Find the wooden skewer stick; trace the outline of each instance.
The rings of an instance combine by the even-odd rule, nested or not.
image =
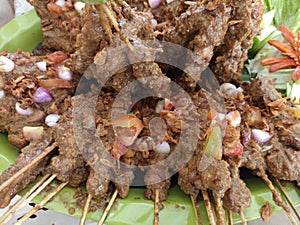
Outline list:
[[[293,210],[299,221],[300,221],[300,215],[298,211],[294,205],[292,201],[289,196],[288,196],[281,183],[277,178],[274,178],[275,182],[283,194]]]
[[[223,206],[222,200],[220,198],[216,198],[216,208],[218,215],[218,225],[225,225],[225,212]]]
[[[90,203],[92,199],[92,195],[90,194],[89,194],[86,201],[82,214],[79,225],[84,225],[85,223],[87,214],[89,209]]]
[[[22,206],[21,208],[27,203],[23,204],[23,202],[25,202],[28,196],[29,197],[46,179],[51,175],[49,174],[48,174],[43,177],[28,191],[11,207],[1,216],[0,220],[0,224],[6,224],[12,217],[16,212],[20,210],[20,206]]]
[[[115,191],[112,196],[110,200],[108,205],[103,213],[102,217],[101,218],[98,223],[98,225],[103,225],[104,222],[114,202],[118,194],[118,190],[115,190]]]
[[[212,210],[212,207],[209,196],[207,192],[208,191],[202,191],[202,193],[206,209],[208,214],[208,218],[211,225],[216,225],[216,220]]]
[[[242,221],[242,225],[247,225],[247,223],[243,212],[242,209],[239,213],[240,217]]]
[[[228,210],[228,225],[233,225],[232,211],[230,210]]]
[[[26,204],[30,203],[32,199],[38,195],[42,190],[54,180],[57,175],[58,174],[55,174],[50,177],[40,186],[27,198],[20,198],[23,200],[20,200],[16,206],[13,206],[8,216],[4,219],[3,223],[0,225],[5,224],[11,219],[14,214],[23,208]]]
[[[64,182],[52,190],[41,202],[34,206],[32,210],[27,213],[14,224],[15,225],[20,225],[24,222],[31,216],[41,208],[45,204],[51,199],[63,188],[68,184],[68,182]]]
[[[21,169],[11,177],[2,184],[0,186],[0,192],[13,182],[15,180],[20,177],[21,177],[21,175],[31,168],[36,165],[46,156],[52,151],[55,149],[56,145],[57,144],[55,144],[51,146],[46,148],[42,153],[28,164]]]
[[[197,222],[197,225],[202,225],[201,219],[198,211],[198,207],[196,206],[196,202],[194,197],[191,195],[190,196],[193,207]]]
[[[31,216],[41,208],[51,199],[62,189],[68,184],[68,182],[64,182],[55,188],[39,203],[34,206],[32,210],[31,210],[27,213],[20,219],[13,225],[20,225],[24,222]]]
[[[108,17],[112,23],[117,32],[119,32],[120,31],[118,22],[117,21],[109,8],[105,2],[104,4],[100,4],[100,6],[105,13]]]
[[[159,223],[159,196],[160,194],[158,189],[156,189],[155,191],[155,195],[154,210],[154,219],[153,223],[154,225],[158,225]]]
[[[267,174],[263,171],[261,176],[264,181],[267,185],[271,191],[273,195],[274,201],[278,206],[282,207],[288,216],[290,220],[293,225],[297,225],[297,223],[295,219],[291,213],[290,208],[285,204],[277,190],[274,186],[270,179],[268,178]]]

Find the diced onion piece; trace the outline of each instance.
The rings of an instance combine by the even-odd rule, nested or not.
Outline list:
[[[71,68],[66,67],[62,65],[63,66],[58,66],[58,77],[64,80],[71,81],[73,76],[73,74],[71,70],[69,69]]]
[[[148,0],[149,5],[152,9],[156,8],[160,5],[161,1],[162,0]]]
[[[271,134],[267,132],[262,130],[256,129],[252,129],[251,132],[252,136],[254,140],[260,143],[265,143],[269,141],[272,137],[272,135],[269,135]]]
[[[42,126],[34,127],[28,126],[24,126],[23,129],[23,134],[26,140],[38,140],[42,138],[44,133],[44,128]]]
[[[0,99],[1,99],[5,97],[5,93],[4,90],[0,90]]]
[[[169,4],[175,0],[166,0],[167,4]]]
[[[66,5],[66,1],[64,0],[57,0],[55,4],[61,7],[64,7]]]
[[[168,142],[163,141],[162,143],[157,145],[155,149],[156,152],[163,154],[169,154],[170,152],[170,146]]]
[[[13,61],[8,58],[4,56],[0,56],[0,72],[5,72],[7,73],[12,71],[13,70],[15,65]]]
[[[34,101],[39,104],[45,103],[53,100],[53,97],[49,91],[41,87],[39,87],[34,94]]]
[[[229,112],[226,116],[226,117],[229,121],[230,125],[233,127],[238,127],[240,125],[241,121],[241,116],[239,112],[240,111],[231,111],[233,112]]]
[[[215,126],[211,128],[209,129],[211,129],[208,134],[208,136],[206,142],[204,146],[204,152],[208,155],[209,155],[215,158],[216,159],[221,160],[222,158],[222,141],[223,141],[221,128],[219,126]]]
[[[83,8],[85,7],[85,3],[81,2],[76,2],[74,5],[75,10],[81,15],[83,14]]]
[[[31,115],[33,112],[32,108],[28,107],[27,109],[22,109],[19,102],[16,102],[15,107],[16,110],[20,115],[27,116]]]
[[[52,127],[56,125],[57,125],[57,123],[60,118],[61,117],[57,114],[50,114],[45,118],[45,122],[47,126]]]
[[[62,14],[63,10],[61,9],[63,8],[58,5],[52,2],[51,2],[47,4],[47,9],[51,12],[58,15]]]
[[[47,56],[47,58],[49,61],[55,63],[53,64],[57,64],[61,63],[68,58],[68,55],[65,53],[61,51],[57,51],[53,53],[52,53]]]
[[[243,91],[243,89],[239,87],[238,89],[235,85],[234,85],[230,83],[225,83],[220,86],[220,91],[225,94],[229,96],[235,96],[239,93],[242,93]]]
[[[37,62],[36,65],[40,70],[46,72],[44,71],[48,71],[47,70],[46,62],[45,61],[40,61],[42,62]]]

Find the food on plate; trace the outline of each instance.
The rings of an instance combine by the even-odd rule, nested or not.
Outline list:
[[[105,2],[102,6],[73,1],[46,1],[34,0],[33,4],[42,21],[44,39],[41,49],[36,49],[33,54],[20,51],[16,53],[0,52],[0,131],[8,133],[8,140],[20,149],[20,154],[14,164],[0,175],[0,207],[6,207],[12,198],[41,175],[52,174],[58,181],[73,187],[85,186],[90,198],[109,196],[114,188],[119,197],[125,198],[138,173],[125,167],[123,163],[136,166],[141,173],[146,186],[144,194],[145,198],[158,202],[166,200],[171,186],[172,168],[179,169],[177,182],[183,192],[195,199],[200,192],[207,197],[210,191],[216,203],[217,224],[225,224],[225,208],[231,212],[239,213],[244,221],[243,210],[251,206],[251,193],[240,176],[240,168],[245,167],[264,180],[273,193],[274,201],[287,212],[291,220],[295,224],[289,208],[284,202],[270,180],[268,172],[277,179],[300,182],[299,119],[293,112],[293,105],[279,94],[275,88],[272,80],[267,77],[261,77],[243,83],[241,71],[254,37],[258,34],[264,8],[261,0],[175,1],[127,1]],[[185,57],[183,70],[155,61],[158,51],[148,51],[147,40],[171,42],[190,49],[194,53]],[[115,164],[106,159],[104,153],[97,152],[99,146],[82,132],[82,137],[86,143],[77,143],[74,116],[84,124],[89,124],[91,120],[95,122],[95,135],[104,143],[105,151],[120,163]],[[103,65],[103,60],[111,60],[112,66],[116,68],[126,61],[130,62],[116,73],[104,84],[101,76],[95,76],[97,65]],[[196,81],[207,81],[202,73],[210,67],[221,85],[214,96],[206,90],[200,88]],[[93,113],[84,112],[74,115],[77,102],[93,105],[93,93],[102,85]],[[186,165],[178,165],[182,156],[175,151],[183,131],[187,136],[187,141],[181,146],[184,151],[192,153]],[[153,97],[154,90],[159,90],[163,93],[171,93],[173,81],[183,87],[189,98],[177,91],[168,98],[160,96]],[[107,54],[111,48],[121,46],[124,42],[130,50],[116,59]],[[136,55],[132,53],[134,49],[139,49],[147,61],[137,63]],[[121,91],[135,80],[140,83],[127,93]],[[103,163],[114,176],[114,181],[110,181],[102,168]],[[131,93],[145,93],[152,97],[137,100]],[[191,148],[194,127],[198,127],[195,149]],[[219,97],[224,100],[224,108],[219,108],[212,103]],[[174,159],[166,166],[160,163],[173,154]],[[207,205],[210,220],[214,224],[216,219],[210,210],[208,200]],[[143,172],[143,166],[158,165]],[[81,79],[85,79],[85,86],[78,85]],[[20,176],[14,177],[19,171],[23,172]],[[119,113],[116,117],[112,108]],[[172,48],[165,50],[172,54]],[[127,105],[132,105],[129,112]]]

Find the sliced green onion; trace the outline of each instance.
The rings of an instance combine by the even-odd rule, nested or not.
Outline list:
[[[204,146],[204,151],[206,154],[211,156],[215,158],[216,159],[221,160],[222,158],[222,140],[223,140],[222,136],[222,132],[220,127],[216,125],[217,126],[212,127],[208,135],[206,142]]]

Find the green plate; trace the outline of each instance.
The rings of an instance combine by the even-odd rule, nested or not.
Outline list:
[[[19,48],[25,51],[32,51],[42,40],[42,33],[40,27],[40,20],[33,10],[15,19],[0,29],[0,50],[7,50],[11,52],[15,52]],[[143,198],[143,193],[144,189],[140,188],[132,188],[126,199],[118,199],[106,221],[106,225],[153,225],[153,202]],[[164,207],[159,216],[161,224],[184,225],[191,225],[196,224],[196,220],[190,198],[181,191],[177,185],[170,189],[169,195],[167,201],[163,202]],[[260,217],[260,208],[269,200],[274,214],[281,212],[281,208],[277,207],[272,200],[272,195],[267,186],[259,179],[254,177],[245,180],[252,194],[252,206],[244,211],[245,216],[248,221],[256,219]],[[76,189],[67,187],[55,196],[53,200],[45,206],[54,211],[69,215],[69,209],[74,207],[75,211],[71,216],[80,217],[82,211],[76,208],[74,196]],[[10,145],[5,134],[0,134],[0,174],[11,164],[13,163],[19,152]],[[284,182],[285,189],[295,205],[300,205],[300,193],[293,183]],[[209,224],[203,200],[199,197],[198,201],[200,206],[199,211],[203,225]],[[87,219],[94,221],[98,221],[103,211],[101,208],[98,211],[88,214]],[[34,202],[38,202],[48,193],[42,193],[34,199]],[[234,223],[240,222],[239,215],[233,214]]]
[[[106,221],[107,225],[153,225],[153,202],[143,198],[144,188],[132,188],[126,199],[118,199],[115,204]],[[163,202],[164,209],[160,211],[160,218],[161,224],[184,225],[191,225],[196,224],[194,211],[189,197],[180,190],[178,185],[170,189],[169,195],[167,201]],[[260,217],[260,207],[269,201],[274,215],[282,211],[273,201],[271,192],[261,179],[253,177],[253,178],[244,179],[252,194],[252,204],[250,208],[243,210],[247,221],[251,221]],[[75,188],[66,187],[54,197],[52,201],[44,206],[57,212],[73,216],[80,218],[82,211],[76,207],[76,199],[73,197],[77,191]],[[9,144],[6,134],[0,134],[0,174],[11,164],[13,163],[19,152]],[[285,190],[293,201],[294,205],[300,205],[300,193],[294,184],[290,182],[282,182]],[[209,224],[203,200],[198,198],[199,207],[199,211],[203,225]],[[104,210],[100,209],[95,212],[88,214],[87,218],[92,221],[98,221]],[[44,192],[32,200],[37,203],[42,200],[48,193]],[[234,223],[241,222],[239,216],[234,213],[233,216]],[[71,208],[75,209],[75,212],[71,214],[69,213]],[[29,187],[19,194],[22,195]]]
[[[36,13],[34,9],[14,19],[7,24],[0,28],[0,51],[8,50],[10,52],[16,52],[19,48],[23,51],[31,51],[43,40],[43,35],[40,27],[41,23],[40,19]]]

